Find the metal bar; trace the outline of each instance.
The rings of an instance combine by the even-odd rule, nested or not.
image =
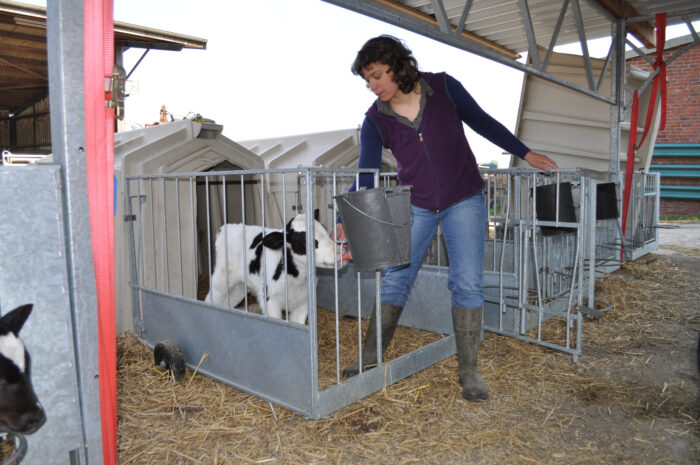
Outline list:
[[[285,286],[285,308],[287,309],[286,314],[286,320],[289,321],[289,309],[288,268],[286,248],[287,240],[287,235],[286,226],[287,222],[286,217],[286,192],[285,175],[283,172],[282,177],[282,219],[283,237],[282,258],[284,266]]]
[[[128,80],[131,75],[136,69],[151,49],[150,46],[149,47],[145,49],[144,53],[141,56],[136,63],[128,73],[125,78],[125,80]]]
[[[183,267],[182,246],[181,233],[180,210],[179,180],[181,178],[175,178],[176,202],[176,212],[178,248],[179,268],[179,274],[180,292],[184,297]]]
[[[307,212],[306,217],[307,229],[306,240],[308,277],[307,282],[308,308],[308,318],[310,334],[309,343],[309,347],[311,362],[311,390],[312,394],[311,409],[313,413],[317,412],[319,408],[319,398],[318,394],[319,390],[318,341],[318,328],[316,296],[315,238],[315,223],[313,214],[314,210],[314,201],[313,197],[315,181],[310,170],[305,170],[306,190],[306,198]]]
[[[358,369],[360,373],[364,371],[364,366],[362,344],[362,309],[361,286],[361,274],[358,270],[356,273],[357,291],[357,330],[358,352]]]
[[[585,198],[586,202],[581,202],[581,217],[585,219],[584,228],[588,242],[589,271],[588,278],[588,305],[595,310],[595,301],[594,297],[595,293],[596,249],[596,233],[597,184],[593,179],[587,178],[582,180],[581,185],[581,198]]]
[[[451,33],[451,25],[447,16],[444,5],[442,0],[431,0],[435,16],[439,25],[441,31],[448,34]]]
[[[241,198],[242,220],[242,250],[245,250],[246,244],[246,214],[245,189],[244,174],[240,174],[241,184]],[[246,262],[246,254],[241,254],[241,266],[244,271],[243,275],[244,283],[244,307],[246,312],[250,311],[249,310],[248,301],[248,289],[247,278],[248,276]]]
[[[130,277],[132,283],[137,283],[138,279],[137,262],[135,249],[134,226],[134,222],[131,221],[126,223],[128,224],[127,232],[129,248],[130,266]],[[141,320],[141,311],[138,297],[138,293],[132,286],[131,288],[132,318],[134,321]],[[130,189],[129,182],[126,182],[124,186],[125,204],[124,206],[127,217],[133,218],[132,201],[130,194]]]
[[[614,43],[612,41],[609,49],[602,69],[596,86],[596,91],[600,91],[603,82],[608,69],[610,65],[614,50]]]
[[[336,369],[336,383],[340,384],[340,335],[339,318],[340,320],[338,289],[338,264],[336,259],[333,276],[334,290],[334,307],[335,339]],[[337,194],[337,180],[336,175],[334,172],[333,174],[331,190],[332,210],[332,217],[334,222],[338,215],[337,208],[337,204],[334,200]],[[339,256],[342,264],[343,249],[343,245],[337,242],[337,225],[334,224],[333,238],[335,243],[334,250],[337,258]],[[358,313],[358,319],[360,316]]]
[[[578,0],[572,0],[573,4],[574,16],[578,32],[585,65],[586,74],[590,90],[595,90],[595,85],[592,70],[592,66],[589,54],[583,21]]]
[[[227,213],[227,209],[226,175],[222,176],[222,192],[221,190],[223,209],[223,225],[220,231],[224,231],[224,255],[226,283],[226,303],[227,307],[231,308],[230,289],[229,268],[228,237],[228,230],[227,226],[228,222]],[[238,302],[234,302],[233,305],[237,305]]]
[[[144,214],[143,212],[144,208],[142,204],[145,203],[146,196],[142,194],[142,187],[143,183],[139,179],[138,183],[139,201],[139,209],[138,207],[139,216],[137,219],[139,223],[139,231],[138,244],[141,258],[138,264],[141,267],[139,271],[139,280],[142,284],[145,283],[146,255],[145,237],[144,228]],[[129,182],[125,180],[125,184]]]
[[[654,62],[650,57],[649,59],[649,54],[645,53],[642,49],[638,47],[632,42],[628,39],[626,39],[625,43],[631,47],[637,54],[637,55],[643,59],[651,66],[653,66]]]
[[[499,297],[500,301],[499,308],[499,329],[503,329],[503,316],[506,310],[505,303],[503,282],[504,284],[504,266],[505,248],[507,237],[508,227],[508,223],[510,215],[511,201],[511,192],[510,194],[511,184],[510,175],[506,175],[506,194],[507,198],[506,203],[506,211],[503,234],[503,238],[501,244],[501,253],[499,275]],[[514,241],[515,243],[515,236]]]
[[[565,17],[569,2],[569,0],[564,0],[555,28],[553,32],[552,36],[543,64],[543,69],[546,70],[548,66],[551,55],[555,46]]]
[[[165,262],[164,261],[165,288],[169,294],[170,292],[170,284],[169,277],[170,273],[169,264],[169,250],[168,246],[167,223],[167,208],[166,181],[164,178],[162,181],[162,197],[163,206],[162,210],[163,228],[163,237],[164,241],[163,246],[163,255]]]
[[[528,3],[528,0],[519,0],[519,5],[527,39],[529,50],[529,56],[532,61],[534,67],[538,69],[542,69],[542,64],[541,64],[533,25]]]
[[[156,258],[155,226],[154,196],[153,193],[153,180],[151,179],[149,180],[150,194],[150,207],[151,213],[150,217],[151,223],[151,234],[153,266],[154,282],[154,289],[158,289],[158,274],[157,272],[158,268]]]
[[[262,283],[262,296],[258,295],[258,303],[262,311],[263,315],[268,316],[268,301],[267,294],[268,296],[267,281],[267,249],[262,242],[260,246],[262,251],[261,257],[262,261],[262,271],[261,275]],[[265,200],[266,196],[265,177],[265,173],[260,174],[261,193],[260,191],[261,209],[262,237],[264,238],[266,234],[266,215]]]
[[[84,449],[77,451],[78,458],[88,465],[101,463],[103,456],[100,413],[99,376],[97,341],[97,301],[92,248],[84,246],[91,243],[85,160],[86,135],[85,127],[84,65],[83,61],[84,41],[84,2],[80,0],[54,0],[47,3],[46,34],[49,86],[52,90],[49,95],[51,111],[50,119],[52,148],[56,163],[61,166],[62,197],[66,263],[68,274],[67,291],[69,295],[75,348],[76,369],[82,425],[81,433]]]
[[[470,10],[473,2],[473,0],[467,0],[464,7],[457,27],[455,31],[455,36],[459,37],[464,30],[468,16]]]
[[[683,18],[695,42],[696,42],[700,41],[700,38],[692,23],[688,18],[686,14]]]
[[[696,38],[695,42],[688,44],[682,48],[676,51],[675,53],[665,60],[666,65],[668,66],[685,53],[696,46],[700,44],[700,39]]]
[[[235,170],[217,171],[215,175],[264,175],[284,173],[298,173],[299,168],[286,168],[282,169],[266,169],[244,170]],[[163,174],[150,174],[128,175],[124,179],[140,179],[144,180],[196,176],[194,177],[211,176],[213,175],[200,172],[181,172],[183,173]],[[339,174],[345,174],[355,176],[362,174],[373,174],[377,172],[377,168],[362,168],[358,169],[346,168],[334,168],[333,171]],[[324,167],[304,167],[304,170],[320,175],[324,173],[328,173],[329,169]],[[209,183],[212,185],[215,183]]]
[[[190,211],[192,212],[191,223],[192,246],[193,268],[193,295],[196,300],[198,297],[198,280],[199,270],[196,249],[196,228],[195,224],[196,218],[194,204],[194,198],[195,194],[193,181],[193,177],[189,177],[190,196],[189,194],[190,202]]]
[[[611,94],[613,101],[611,102],[610,115],[609,162],[609,170],[615,173],[619,172],[620,168],[621,132],[620,124],[623,118],[623,94],[625,75],[625,46],[624,42],[625,32],[625,23],[624,19],[618,19],[615,23],[614,35],[612,44],[613,52],[613,56],[611,72]]]
[[[206,206],[207,240],[207,254],[208,272],[210,293],[213,304],[214,301],[214,289],[212,283],[213,279],[211,257],[212,257],[211,236],[211,222],[209,182],[209,177],[205,175],[205,202]]]

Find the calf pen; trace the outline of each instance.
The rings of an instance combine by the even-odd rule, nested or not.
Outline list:
[[[324,270],[314,268],[313,236],[307,234],[308,320],[306,325],[266,317],[265,302],[254,302],[252,297],[223,307],[204,302],[213,267],[215,233],[223,223],[243,223],[280,229],[293,215],[306,211],[307,231],[314,231],[314,216],[331,232],[339,213],[333,199],[363,172],[372,172],[377,186],[396,185],[395,176],[371,170],[310,168],[127,176],[125,189],[134,327],[135,334],[151,349],[162,340],[175,340],[190,367],[210,377],[312,419],[321,418],[455,354],[447,279],[447,261],[440,237],[433,243],[399,323],[411,333],[412,344],[407,350],[354,377],[343,379],[341,370],[358,359],[366,317],[380,298],[381,271],[356,272],[351,264]],[[596,217],[597,185],[611,182],[606,175],[579,170],[560,170],[550,173],[513,169],[484,171],[485,193],[489,207],[484,274],[484,329],[571,353],[575,362],[581,353],[583,313],[595,312],[594,283],[597,263],[619,263],[619,240],[599,233],[609,244],[596,239],[596,230],[614,231],[613,222]],[[537,197],[544,197],[544,189],[553,191],[553,217],[538,210]]]

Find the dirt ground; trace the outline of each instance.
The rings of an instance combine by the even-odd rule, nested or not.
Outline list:
[[[455,356],[318,421],[306,420],[277,407],[275,416],[266,402],[188,371],[185,381],[176,383],[152,364],[152,354],[129,334],[119,339],[118,396],[119,433],[118,454],[120,464],[423,464],[700,464],[700,384],[696,355],[700,322],[700,250],[669,243],[663,248],[676,253],[652,253],[630,263],[597,284],[596,297],[612,306],[601,318],[584,321],[583,353],[576,365],[568,355],[509,338],[487,333],[480,352],[479,369],[490,389],[491,399],[482,403],[469,403],[460,397]]]

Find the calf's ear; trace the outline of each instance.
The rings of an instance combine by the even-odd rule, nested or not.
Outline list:
[[[1,321],[17,336],[30,314],[34,304],[26,304],[16,308],[0,318],[0,322]]]
[[[263,239],[263,245],[268,248],[274,250],[281,249],[283,245],[284,239],[282,232],[273,232],[266,235]]]

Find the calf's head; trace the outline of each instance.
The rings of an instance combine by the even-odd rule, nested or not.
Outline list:
[[[282,231],[267,234],[262,240],[264,246],[273,249],[280,249],[286,235],[287,249],[287,258],[290,259],[290,252],[297,255],[306,255],[306,218],[305,214],[299,214],[290,220],[286,226],[286,230],[283,235]],[[323,268],[333,268],[336,262],[335,244],[322,224],[314,219],[314,244],[315,266]],[[256,246],[255,242],[251,248]]]
[[[323,268],[333,268],[337,261],[337,256],[335,244],[322,224],[318,221],[314,219],[314,224],[315,266]],[[297,249],[303,247],[303,253],[306,254],[306,228],[307,226],[305,213],[297,215],[288,223],[287,228],[288,241],[291,245],[294,252],[297,253]],[[291,232],[292,240],[288,239]]]
[[[0,318],[0,431],[5,432],[31,434],[38,430],[46,421],[46,415],[36,396],[31,382],[30,371],[30,356],[18,334],[32,310],[32,304],[27,304],[16,308]]]

